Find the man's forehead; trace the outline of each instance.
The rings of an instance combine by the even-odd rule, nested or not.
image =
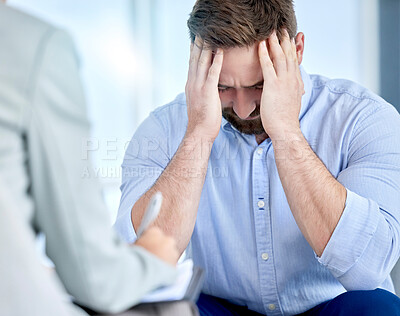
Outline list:
[[[258,52],[258,47],[256,44],[250,47],[232,48],[224,51],[224,56],[223,63],[220,75],[220,84],[229,85],[241,85],[245,86],[250,85],[262,80],[262,73],[261,66],[259,61]]]
[[[244,63],[252,63],[256,61],[258,61],[258,46],[259,45],[255,44],[254,45],[246,47],[236,47],[232,48],[224,49],[224,62],[233,60],[236,61],[240,60]]]

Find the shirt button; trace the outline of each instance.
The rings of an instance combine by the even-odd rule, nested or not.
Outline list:
[[[258,148],[257,150],[257,154],[261,155],[263,152],[263,148]]]
[[[269,255],[266,253],[262,253],[262,255],[261,256],[264,261],[268,260],[269,259]]]
[[[258,205],[259,208],[261,208],[265,206],[265,205],[264,201],[258,201],[257,205]]]
[[[276,308],[275,304],[269,304],[268,306],[269,310],[273,311],[273,310],[277,309]]]

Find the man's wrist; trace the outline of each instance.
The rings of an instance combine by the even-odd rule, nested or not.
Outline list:
[[[213,144],[215,138],[203,134],[197,130],[196,131],[192,130],[190,132],[188,129],[180,145],[179,151],[183,154],[179,155],[180,159],[188,159],[194,161],[199,160],[197,161],[204,160],[208,160],[210,155]]]
[[[188,126],[184,137],[187,141],[195,142],[196,143],[213,143],[218,134],[218,132],[216,135],[210,134],[197,127],[192,127]]]
[[[274,148],[275,160],[284,160],[288,159],[296,161],[299,161],[310,158],[310,147],[307,141],[299,128],[287,128],[283,129],[279,135],[270,136]]]
[[[295,124],[287,124],[277,125],[273,128],[269,128],[267,132],[273,143],[275,142],[279,142],[296,140],[302,137],[304,137],[301,131],[299,123]]]

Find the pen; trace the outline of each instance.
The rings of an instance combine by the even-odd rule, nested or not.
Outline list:
[[[147,208],[137,232],[137,238],[141,238],[140,237],[144,232],[153,222],[157,217],[160,211],[163,197],[161,192],[156,192],[152,197]]]

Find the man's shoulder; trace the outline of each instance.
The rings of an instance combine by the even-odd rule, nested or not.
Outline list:
[[[332,79],[319,75],[311,75],[310,77],[312,82],[313,92],[318,94],[318,91],[324,91],[330,94],[333,99],[344,96],[354,99],[355,102],[360,101],[369,100],[373,102],[380,103],[387,103],[384,99],[369,89],[353,81],[345,79]]]
[[[313,137],[318,134],[330,137],[332,133],[324,134],[322,131],[328,129],[337,133],[342,136],[349,135],[354,135],[354,133],[345,133],[343,132],[361,128],[364,129],[374,123],[385,124],[393,129],[400,121],[400,116],[395,107],[370,90],[352,81],[343,79],[329,79],[325,77],[317,75],[312,75],[311,78],[313,87],[311,100],[303,118],[303,123],[307,132],[309,137]]]
[[[184,93],[179,93],[174,100],[166,104],[155,109],[151,114],[152,115],[162,122],[163,125],[168,128],[172,127],[172,125],[176,126],[178,125],[187,126],[187,115],[186,98]]]
[[[336,117],[343,118],[352,116],[363,117],[382,111],[386,111],[390,113],[398,114],[393,105],[390,104],[381,97],[369,89],[353,81],[344,79],[331,79],[318,75],[310,75],[313,87],[311,103],[314,107],[317,103],[319,108],[324,112],[328,111]],[[341,115],[337,115],[340,111]]]
[[[137,140],[150,137],[159,139],[160,144],[167,144],[168,148],[167,152],[171,153],[170,158],[175,153],[181,142],[185,134],[187,125],[187,114],[185,93],[180,93],[173,101],[154,109],[136,131],[133,137]]]

